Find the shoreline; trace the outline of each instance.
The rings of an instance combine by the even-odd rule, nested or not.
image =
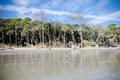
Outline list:
[[[0,48],[0,50],[75,50],[79,49],[77,50],[81,49],[79,50],[86,49],[120,49],[120,47],[90,47],[76,48],[61,48],[57,47],[53,48],[45,48],[31,47],[17,47],[19,48],[13,47],[9,47],[11,48]]]
[[[0,47],[0,55],[11,55],[24,54],[36,54],[40,53],[41,55],[41,51],[53,51],[51,52],[56,51],[68,51],[66,50],[71,51],[96,51],[100,50],[113,51],[119,51],[120,49],[120,47],[114,47],[116,48],[110,47],[111,48],[100,47],[96,47],[82,48],[74,48],[76,49],[70,48],[49,48],[51,49],[47,48],[39,48],[31,47],[33,48],[25,47],[27,48],[23,47],[22,48],[18,48],[8,49],[2,49],[2,51]]]

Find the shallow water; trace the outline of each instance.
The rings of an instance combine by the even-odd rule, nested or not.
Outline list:
[[[120,50],[109,50],[111,49],[105,50],[80,50],[74,49],[76,50],[6,50],[0,51],[0,80],[120,80]]]

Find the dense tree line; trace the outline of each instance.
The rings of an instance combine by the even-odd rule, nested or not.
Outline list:
[[[27,17],[23,19],[19,18],[13,19],[14,18],[6,19],[0,19],[0,43],[3,44],[10,45],[10,46],[14,45],[19,46],[27,46],[31,45],[43,47],[49,46],[54,47],[70,47],[73,45],[75,45],[81,47],[89,46],[99,44],[97,45],[107,47],[112,46],[116,46],[120,44],[120,27],[119,27],[115,24],[110,24],[106,27],[102,27],[101,25],[95,24],[84,24],[84,22],[81,26],[81,24],[64,24],[57,22],[46,22],[39,20],[32,20],[31,18]],[[81,23],[81,21],[78,21],[78,23]]]

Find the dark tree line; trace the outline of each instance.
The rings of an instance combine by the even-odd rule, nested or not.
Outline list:
[[[120,44],[120,27],[119,27],[115,24],[110,24],[106,27],[102,27],[101,25],[89,24],[79,25],[81,24],[64,24],[57,22],[44,22],[40,20],[35,21],[28,17],[27,17],[23,19],[19,18],[13,19],[14,18],[6,19],[0,19],[0,43],[12,46],[12,45],[19,46],[27,46],[31,45],[43,47],[49,46],[54,47],[70,47],[73,45],[79,46],[82,47],[86,46],[97,45],[107,47],[112,46],[116,46]],[[79,20],[78,23],[80,22]]]

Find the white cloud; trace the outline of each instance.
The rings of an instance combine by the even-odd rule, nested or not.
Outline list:
[[[7,5],[1,6],[0,4],[0,8],[4,10],[10,11],[14,11],[17,12],[22,15],[23,14],[30,12],[31,11],[27,8],[20,6],[22,7],[18,6],[12,5]]]
[[[62,11],[53,11],[45,9],[40,9],[43,10],[45,12],[49,14],[56,15],[70,15],[70,13]]]
[[[15,5],[26,6],[27,6],[36,2],[38,2],[38,0],[13,0],[13,2]]]
[[[119,16],[120,12],[120,11],[117,11],[109,14],[101,15],[87,15],[85,16],[91,19],[91,21],[89,22],[94,23],[103,23],[109,21],[120,21],[119,17],[120,19],[120,14]]]
[[[90,0],[68,0],[64,2],[62,3],[64,4],[60,5],[63,10],[69,11],[73,12],[80,11],[83,9],[85,9],[85,6],[90,6],[88,5],[92,3],[92,1]]]
[[[40,5],[41,8],[47,9],[51,9],[60,7],[61,2],[63,4],[64,4],[62,0],[51,0],[47,2]]]
[[[13,0],[13,1],[16,5],[20,5],[25,6],[29,5],[30,1],[31,0]]]
[[[29,0],[14,0],[14,3],[20,5],[28,5],[29,4]]]
[[[105,6],[109,3],[110,0],[99,0],[96,2],[91,3],[91,6],[88,6],[84,11],[85,13],[94,14],[103,14],[105,10]]]
[[[30,11],[34,14],[35,13],[40,13],[38,12],[43,11],[47,14],[56,15],[60,16],[58,15],[70,15],[70,13],[69,12],[59,11],[52,10],[44,9],[31,8],[30,7]]]
[[[82,8],[83,8],[84,4],[85,5],[87,6],[93,2],[94,1],[88,0],[48,0],[48,2],[46,2],[40,5],[41,8],[47,9],[51,9],[54,10],[52,9],[57,10],[59,9],[61,11],[69,11],[73,12],[78,11]]]
[[[31,15],[42,10],[43,11],[48,14],[57,15],[69,15],[70,13],[62,11],[57,11],[44,9],[39,9],[34,7],[30,7],[30,8],[19,6],[11,5],[7,5],[1,6],[0,4],[0,8],[4,10],[13,11],[14,11],[22,15],[26,14],[27,13],[31,14]]]

